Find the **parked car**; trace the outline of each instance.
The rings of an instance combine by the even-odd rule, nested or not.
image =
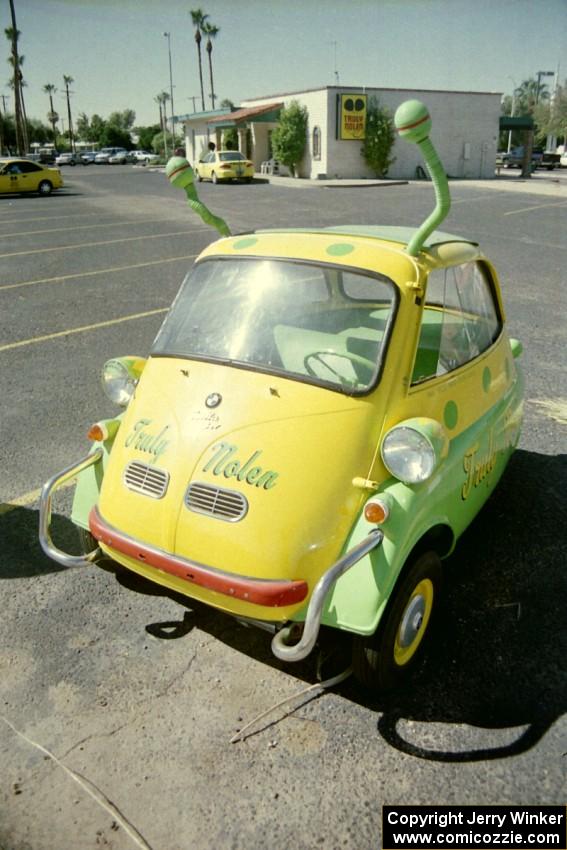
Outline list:
[[[95,155],[95,164],[109,164],[111,156],[112,157],[123,154],[126,155],[127,151],[123,148],[113,147],[108,147],[103,149]]]
[[[36,192],[41,195],[49,195],[52,191],[63,187],[64,183],[59,168],[45,166],[27,159],[19,158],[7,158],[0,161],[0,194]]]
[[[143,150],[136,150],[131,152],[135,162],[145,164],[145,165],[159,162],[160,158],[159,155]]]
[[[83,151],[80,156],[80,159],[83,165],[94,164],[97,153],[97,151]]]
[[[205,248],[188,274],[146,358],[130,355],[109,360],[101,373],[105,393],[121,412],[90,427],[91,451],[45,483],[40,502],[40,541],[45,552],[65,567],[88,564],[104,556],[151,581],[272,632],[272,651],[282,661],[300,661],[314,649],[323,625],[352,635],[353,672],[366,687],[381,690],[397,685],[418,659],[439,597],[445,558],[494,490],[520,437],[523,383],[518,361],[522,345],[508,337],[497,272],[473,239],[436,231],[449,208],[449,184],[429,138],[431,121],[424,106],[412,100],[398,108],[395,119],[400,135],[420,145],[435,184],[437,207],[419,229],[346,224],[320,228],[272,229],[223,238]],[[69,555],[53,544],[50,531],[51,499],[62,483],[78,477],[71,517],[80,529],[85,555]],[[226,226],[197,200],[191,165],[181,157],[173,157],[165,169],[171,184],[186,191],[189,205],[204,218]]]
[[[58,167],[66,165],[75,166],[79,160],[78,156],[74,153],[68,152],[57,154],[55,159],[55,163]]]
[[[111,164],[125,164],[128,159],[128,152],[124,149],[118,149],[113,153],[109,156],[108,163]]]
[[[194,173],[200,181],[207,179],[214,183],[227,182],[233,179],[241,179],[248,183],[252,181],[254,174],[254,164],[248,160],[239,151],[226,151],[222,150],[210,152],[200,159]]]

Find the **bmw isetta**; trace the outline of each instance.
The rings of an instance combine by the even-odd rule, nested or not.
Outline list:
[[[88,433],[94,445],[87,456],[45,483],[40,508],[40,539],[45,552],[65,566],[93,563],[103,554],[146,579],[272,631],[273,654],[290,663],[304,658],[315,648],[322,625],[353,634],[353,672],[366,687],[379,690],[395,686],[418,659],[438,597],[444,559],[493,491],[520,437],[523,383],[517,360],[522,345],[507,336],[497,273],[475,242],[436,230],[451,206],[447,179],[429,137],[431,122],[424,104],[410,100],[398,108],[394,121],[401,136],[419,145],[435,186],[437,207],[419,229],[349,225],[295,230],[263,230],[236,236],[198,200],[189,163],[178,156],[169,161],[166,171],[172,185],[185,189],[190,206],[223,235],[204,250],[185,279],[147,358],[129,356],[107,361],[102,378],[107,395],[124,409],[116,418],[96,423]],[[50,531],[53,492],[73,477],[77,478],[72,517],[86,541],[84,556],[72,556],[55,547]]]

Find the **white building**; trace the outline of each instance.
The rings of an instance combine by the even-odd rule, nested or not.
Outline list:
[[[370,178],[374,176],[361,155],[360,129],[365,104],[373,96],[393,114],[400,103],[408,99],[419,99],[427,105],[433,120],[432,138],[448,175],[455,178],[493,178],[498,139],[501,95],[497,93],[326,86],[322,88],[244,100],[238,110],[231,113],[228,109],[178,116],[176,120],[185,124],[187,156],[191,162],[197,162],[211,140],[220,148],[223,130],[233,126],[238,131],[239,149],[254,162],[256,171],[260,171],[262,162],[271,159],[270,133],[276,127],[279,112],[293,101],[297,101],[308,109],[308,136],[304,155],[299,167],[299,176],[315,179],[346,178]],[[396,138],[393,154],[395,160],[387,175],[394,179],[413,179],[422,161],[418,147]]]

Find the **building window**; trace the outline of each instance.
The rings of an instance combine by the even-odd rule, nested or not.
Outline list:
[[[321,160],[321,133],[320,128],[317,126],[313,128],[312,139],[312,151],[313,159],[317,160]]]

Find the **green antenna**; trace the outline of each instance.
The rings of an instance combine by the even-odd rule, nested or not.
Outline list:
[[[218,230],[221,236],[231,236],[230,230],[223,219],[215,215],[199,200],[194,183],[194,173],[189,163],[184,157],[174,156],[166,163],[166,175],[172,185],[177,188],[183,189],[186,193],[188,205],[200,216],[205,223]]]
[[[427,107],[418,100],[409,100],[401,104],[396,111],[394,121],[400,137],[417,144],[421,151],[433,182],[436,198],[436,205],[434,210],[418,229],[408,244],[406,250],[412,256],[418,255],[426,239],[448,215],[451,204],[449,186],[444,169],[437,153],[429,137],[432,124]]]

